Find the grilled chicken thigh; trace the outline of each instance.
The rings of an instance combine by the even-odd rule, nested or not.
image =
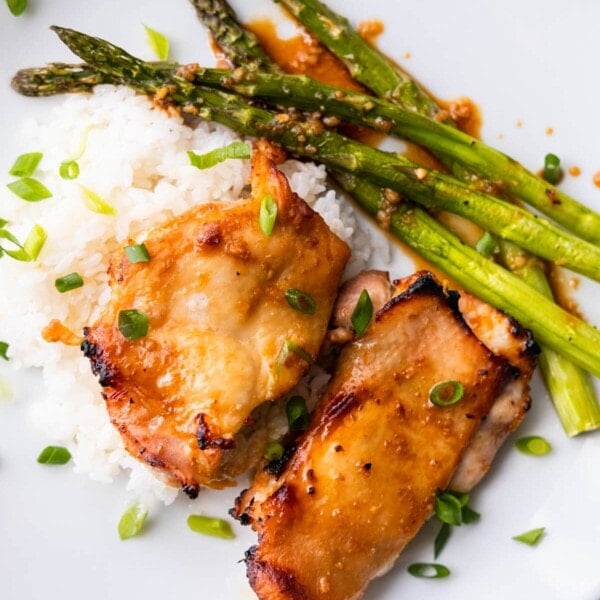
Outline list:
[[[275,149],[260,141],[253,153],[250,198],[230,204],[216,203],[200,206],[151,231],[145,241],[150,257],[149,262],[130,263],[123,252],[113,257],[108,271],[113,296],[99,321],[85,330],[84,353],[91,359],[93,371],[99,376],[111,420],[121,433],[128,451],[159,470],[168,479],[194,497],[201,485],[217,487],[233,484],[233,478],[258,461],[268,440],[260,421],[265,411],[258,407],[266,401],[278,399],[294,386],[318,352],[326,332],[339,281],[350,251],[311,208],[289,189],[289,184],[272,159],[278,157]],[[148,334],[138,339],[126,339],[118,327],[119,313],[132,308],[148,315]],[[269,195],[278,207],[275,225],[270,236],[262,230],[258,219],[262,200]],[[314,314],[292,308],[285,293],[296,288],[314,299]]]
[[[292,457],[278,477],[259,476],[251,488],[240,496],[233,514],[259,531],[259,544],[248,552],[246,560],[250,583],[261,600],[314,599],[342,600],[360,597],[370,580],[386,571],[432,512],[436,492],[447,487],[462,455],[513,370],[508,361],[493,354],[468,328],[456,306],[456,297],[447,296],[430,274],[418,274],[407,282],[404,290],[380,310],[364,336],[343,348],[336,371]],[[462,398],[451,406],[436,406],[428,398],[435,383],[458,380],[465,390]]]

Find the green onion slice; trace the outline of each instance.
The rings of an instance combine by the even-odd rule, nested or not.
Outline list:
[[[48,446],[43,449],[37,459],[37,462],[41,464],[46,464],[59,465],[66,464],[71,458],[71,454],[66,448],[59,446]]]
[[[412,575],[416,577],[430,579],[435,579],[448,577],[451,572],[446,566],[436,563],[414,563],[409,566],[407,570]]]
[[[104,200],[94,191],[84,186],[79,186],[83,194],[86,207],[95,213],[107,215],[115,215],[117,210]]]
[[[479,513],[468,506],[462,506],[462,522],[465,524],[469,524],[478,521],[481,517],[480,513]]]
[[[81,287],[85,284],[84,283],[83,279],[79,273],[74,272],[67,275],[60,277],[55,280],[55,287],[60,293],[64,293]]]
[[[463,506],[458,498],[450,492],[440,492],[436,495],[435,502],[435,512],[437,517],[444,523],[451,525],[460,526],[462,523],[462,510]]]
[[[539,436],[526,436],[516,440],[515,445],[520,452],[532,456],[543,456],[551,452],[552,448],[551,444],[544,438]]]
[[[17,157],[13,165],[9,171],[9,174],[16,177],[28,177],[33,174],[42,158],[43,154],[39,152],[24,153]]]
[[[533,529],[513,537],[512,539],[526,544],[532,546],[536,545],[539,542],[545,531],[545,527]]]
[[[31,257],[14,235],[5,229],[0,229],[0,240],[7,240],[17,248],[8,248],[0,242],[0,258],[4,253],[16,260],[27,262],[31,260]]]
[[[270,236],[274,228],[277,216],[278,206],[271,195],[265,195],[261,202],[259,214],[259,224],[261,229],[266,236]]]
[[[8,342],[0,341],[0,357],[7,361],[9,360],[7,353],[9,346]]]
[[[452,526],[448,523],[444,522],[441,527],[436,536],[434,542],[434,558],[437,559],[440,554],[447,543],[452,531]]]
[[[38,180],[30,177],[22,177],[22,178],[7,184],[7,187],[16,195],[20,198],[29,202],[37,202],[52,197],[52,193]]]
[[[361,337],[365,332],[373,316],[373,305],[367,289],[363,289],[360,294],[355,307],[351,316],[351,323],[357,337]]]
[[[235,535],[229,522],[223,519],[201,515],[190,515],[187,520],[188,527],[195,532],[225,539],[233,539]]]
[[[490,233],[486,231],[481,237],[476,244],[476,249],[483,257],[490,258],[497,249],[497,243],[494,237]]]
[[[437,406],[443,407],[452,405],[461,400],[464,394],[464,386],[458,381],[449,380],[438,383],[432,387],[429,393],[429,401],[433,404]]]
[[[43,227],[37,224],[34,224],[23,244],[23,249],[29,256],[31,260],[35,261],[38,257],[47,239],[47,234]]]
[[[146,25],[144,25],[148,45],[159,60],[164,61],[168,59],[169,53],[169,41],[165,35],[153,29]]]
[[[148,513],[147,509],[143,504],[135,503],[123,512],[118,524],[118,531],[120,539],[123,540],[129,539],[139,535],[147,518]]]
[[[547,153],[544,160],[543,177],[546,181],[554,185],[560,182],[562,175],[562,170],[560,166],[560,159],[555,154]]]
[[[285,293],[285,297],[289,305],[296,310],[304,314],[314,315],[316,311],[316,301],[307,293],[295,288],[290,288]]]
[[[127,309],[125,310],[121,310],[118,315],[118,327],[120,332],[126,339],[131,340],[141,338],[147,335],[149,322],[148,316],[141,311],[134,309]]]
[[[79,176],[80,170],[77,160],[69,160],[61,163],[59,167],[59,173],[60,177],[64,179],[71,180],[75,179]]]
[[[281,349],[277,358],[277,365],[284,365],[286,362],[290,352],[292,352],[307,363],[312,364],[313,360],[312,356],[303,348],[298,344],[290,340],[286,340],[283,345]]]
[[[282,458],[284,452],[284,448],[282,444],[277,441],[270,441],[267,445],[264,454],[264,458],[269,461],[278,460]]]
[[[285,408],[290,431],[303,431],[307,429],[309,422],[309,415],[305,399],[299,395],[293,395],[286,402]]]
[[[7,5],[11,13],[15,16],[19,16],[24,13],[27,7],[27,0],[6,0]]]
[[[144,243],[136,245],[129,245],[124,248],[125,253],[129,262],[132,263],[145,262],[149,262],[150,258],[148,251]]]
[[[188,150],[188,155],[191,164],[199,169],[205,169],[210,168],[228,159],[248,159],[251,155],[251,150],[249,145],[244,142],[235,141],[223,147],[217,148],[201,155]]]

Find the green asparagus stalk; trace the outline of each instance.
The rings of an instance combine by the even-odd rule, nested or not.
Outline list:
[[[398,77],[411,79],[408,75],[400,71],[398,66],[390,63],[361,38],[350,26],[347,20],[331,11],[318,0],[281,0],[285,6],[333,52],[345,61],[348,66],[359,70],[362,83],[394,101],[401,103],[403,107],[425,116],[430,116],[429,110],[423,110],[419,103],[410,103],[410,97],[402,99],[394,98],[393,92],[397,87]],[[568,436],[600,428],[600,406],[588,374],[560,354],[544,346],[539,364],[545,383],[562,424]],[[530,285],[552,299],[552,293],[543,267],[538,260],[509,242],[500,242],[500,254],[505,265]],[[384,70],[385,80],[382,84],[380,78],[374,78],[371,70],[367,68],[359,69],[362,56],[367,56],[370,60],[386,62],[395,73]],[[456,176],[470,178],[472,174],[461,164],[457,164],[452,156],[428,147]],[[540,180],[533,181],[526,175],[525,182],[511,188],[511,192],[518,197],[523,188],[533,192],[533,187],[527,188],[527,180],[540,187]],[[324,20],[343,28],[343,36],[331,35],[332,29],[323,26]],[[549,192],[548,199],[560,201],[550,187],[545,187]],[[594,237],[586,237],[591,241],[598,242]],[[369,62],[363,62],[362,67],[368,66]],[[483,171],[489,177],[490,171]]]
[[[540,219],[523,209],[477,191],[447,175],[420,167],[402,156],[378,150],[323,129],[320,123],[293,122],[289,125],[310,140],[303,144],[298,136],[295,141],[295,151],[319,160],[331,169],[348,171],[364,177],[377,185],[392,188],[428,208],[456,213],[472,221],[501,238],[512,241],[547,259],[552,260],[594,279],[600,281],[600,248],[567,233],[547,221]],[[153,68],[148,76],[152,81],[153,91],[165,83],[170,73]],[[75,32],[60,29],[59,33],[66,42],[73,38]],[[288,82],[289,76],[261,75],[261,79],[271,77]],[[213,74],[210,80],[223,79],[221,71],[207,71]],[[210,78],[200,71],[196,77],[199,82]],[[265,130],[264,135],[268,137],[274,135]]]
[[[422,115],[431,116],[431,109],[423,110],[419,102],[398,93],[398,80],[411,82],[418,87],[407,75],[403,74],[380,53],[364,41],[353,29],[345,18],[333,12],[318,0],[275,0],[283,5],[314,35],[334,54],[343,61],[355,79],[374,91],[376,95],[394,100],[410,111],[415,111]],[[508,184],[507,189],[512,195],[537,208],[552,218],[552,206],[566,206],[569,213],[569,224],[561,219],[560,222],[578,235],[595,243],[600,243],[600,218],[582,204],[564,192],[523,168],[508,162],[510,176],[503,180]],[[485,170],[475,170],[489,178]],[[460,152],[455,158],[462,162]]]
[[[583,368],[600,376],[600,356],[596,351],[600,343],[600,332],[562,309],[503,268],[486,259],[454,238],[440,225],[421,211],[415,212],[401,204],[391,216],[393,233],[405,227],[410,230],[414,245],[429,260],[444,263],[444,269],[464,287],[485,300],[512,315],[532,331],[540,342],[566,355]],[[326,142],[325,158],[331,152],[338,153],[333,141],[342,142],[343,137],[327,132],[319,132],[319,124],[309,124],[300,128],[297,123],[290,123],[263,109],[252,106],[238,97],[215,90],[200,87],[182,78],[162,73],[151,65],[102,40],[66,29],[54,28],[64,42],[79,56],[102,72],[114,75],[138,91],[152,94],[165,88],[169,90],[169,101],[186,110],[195,109],[200,117],[220,122],[246,135],[265,136],[304,157],[321,159],[320,144]],[[346,156],[343,160],[333,162],[339,172],[350,179],[355,174],[355,163],[362,159]],[[377,214],[375,206],[365,201],[364,208],[371,214]],[[363,185],[355,176],[356,186]]]
[[[273,64],[271,60],[263,50],[261,44],[253,33],[241,26],[230,6],[225,2],[218,0],[191,0],[200,21],[206,25],[222,52],[232,65],[243,65],[251,71],[270,71]]]

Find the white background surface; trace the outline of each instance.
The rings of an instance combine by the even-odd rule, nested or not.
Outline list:
[[[483,138],[513,155],[535,171],[549,150],[559,155],[565,166],[578,165],[582,171],[580,178],[567,177],[563,187],[596,209],[600,209],[600,189],[591,184],[593,173],[600,170],[600,127],[598,63],[600,59],[600,4],[592,0],[479,2],[428,0],[417,2],[382,0],[367,2],[332,0],[331,5],[356,21],[371,18],[383,20],[386,30],[379,40],[381,48],[394,57],[440,97],[471,96],[483,110]],[[253,541],[252,533],[237,525],[234,542],[207,538],[189,532],[184,519],[191,511],[225,516],[236,492],[202,493],[195,503],[184,499],[152,515],[143,537],[120,543],[115,526],[127,500],[123,482],[103,486],[72,473],[68,467],[48,468],[34,461],[41,448],[52,442],[31,429],[27,414],[30,401],[44,392],[33,377],[23,377],[17,385],[15,401],[0,405],[0,598],[26,600],[49,598],[100,600],[128,598],[157,599],[191,597],[231,600],[252,598],[239,560]],[[473,495],[472,506],[483,514],[480,523],[457,530],[439,560],[454,571],[450,578],[438,581],[417,580],[406,573],[406,564],[432,560],[433,528],[427,525],[390,574],[370,586],[366,600],[417,599],[499,599],[600,600],[600,433],[567,440],[540,385],[536,381],[533,407],[518,435],[541,434],[554,444],[554,452],[546,458],[529,458],[517,453],[509,442],[502,451],[492,472]],[[69,26],[110,39],[144,58],[151,58],[144,41],[143,22],[170,37],[174,59],[212,64],[205,33],[187,2],[132,1],[76,2],[72,0],[30,0],[31,8],[23,17],[13,18],[2,3],[0,15],[0,185],[8,181],[7,171],[15,156],[19,122],[26,115],[47,110],[57,99],[40,100],[20,98],[9,89],[9,78],[16,68],[73,59],[47,27],[52,24]],[[583,282],[577,298],[592,321],[599,325],[598,287]],[[538,547],[531,548],[512,541],[511,536],[544,525],[548,532]],[[234,4],[244,18],[277,13],[267,0]],[[0,293],[12,294],[18,282],[1,281]],[[400,260],[396,277],[407,269]]]

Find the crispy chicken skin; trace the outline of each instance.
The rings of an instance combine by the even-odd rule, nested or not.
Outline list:
[[[506,358],[516,369],[514,378],[505,385],[496,399],[485,420],[478,429],[463,455],[450,484],[452,490],[464,492],[471,490],[489,470],[493,459],[506,437],[519,426],[531,404],[530,389],[530,382],[536,365],[539,348],[533,339],[531,332],[523,328],[504,313],[465,292],[461,292],[459,302],[459,310],[475,335],[493,352]]]
[[[370,580],[388,570],[405,545],[411,540],[432,511],[436,492],[448,485],[462,453],[513,369],[506,360],[491,353],[468,329],[452,298],[447,296],[431,275],[422,273],[410,279],[410,283],[381,310],[363,337],[347,345],[341,352],[338,367],[308,428],[279,477],[261,478],[239,497],[233,514],[259,532],[259,544],[248,551],[246,559],[249,581],[261,600],[359,599]],[[464,397],[453,406],[437,407],[429,401],[429,391],[437,382],[457,379],[464,387]]]
[[[314,359],[323,341],[339,281],[350,251],[311,208],[291,191],[285,176],[276,168],[277,150],[260,141],[254,148],[251,179],[251,198],[229,204],[217,203],[202,205],[152,230],[145,241],[151,261],[131,264],[122,252],[112,257],[108,271],[112,297],[100,319],[86,330],[82,347],[102,385],[110,418],[121,434],[129,452],[159,470],[170,483],[181,485],[188,494],[195,497],[200,485],[222,488],[259,459],[267,441],[255,422],[263,402],[279,398],[291,389],[308,367],[306,360],[292,351],[286,351],[286,342],[292,341]],[[146,337],[128,341],[118,330],[118,313],[124,309],[136,309],[148,314],[149,328]],[[260,201],[268,194],[276,201],[278,212],[272,235],[266,236],[259,225]],[[289,305],[284,294],[291,287],[309,293],[316,303],[316,314],[304,314]]]

